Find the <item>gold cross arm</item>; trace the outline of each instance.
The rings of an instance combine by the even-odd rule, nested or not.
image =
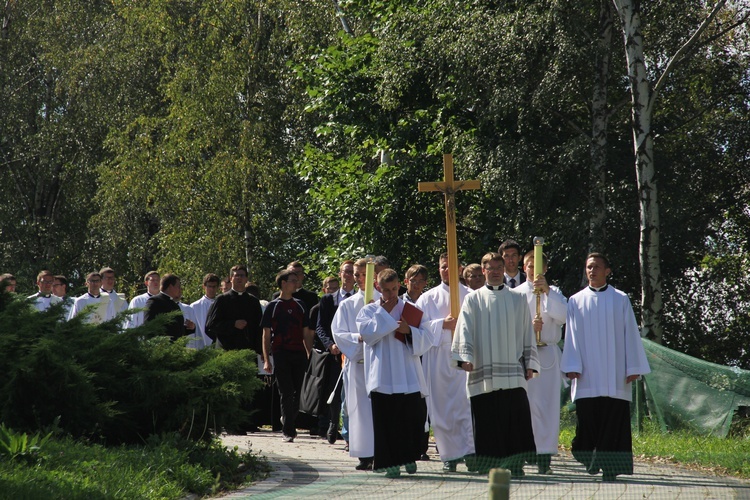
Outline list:
[[[446,232],[449,274],[449,281],[451,312],[452,318],[458,318],[460,310],[459,295],[459,283],[456,233],[455,204],[455,193],[460,190],[475,190],[480,189],[480,180],[458,181],[454,179],[453,159],[451,154],[444,154],[444,182],[418,182],[418,192],[438,191],[444,194],[446,215]]]

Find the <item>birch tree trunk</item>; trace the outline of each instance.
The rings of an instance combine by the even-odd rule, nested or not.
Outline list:
[[[707,17],[685,43],[669,59],[664,70],[653,87],[648,78],[645,62],[641,20],[638,0],[612,0],[622,22],[627,65],[631,91],[632,123],[635,160],[640,208],[640,238],[639,251],[642,294],[641,307],[641,335],[661,344],[663,335],[662,314],[663,308],[659,237],[660,229],[658,196],[653,151],[653,136],[651,126],[655,102],[660,91],[674,66],[686,57],[703,32],[713,21],[727,0],[718,0]]]
[[[653,140],[651,126],[653,111],[652,92],[645,65],[641,20],[637,0],[614,0],[614,4],[622,22],[627,65],[631,91],[631,115],[635,161],[640,209],[640,230],[639,253],[642,294],[641,307],[641,318],[642,336],[650,338],[661,344],[663,330],[661,322],[662,300],[659,237],[659,210],[653,153]]]

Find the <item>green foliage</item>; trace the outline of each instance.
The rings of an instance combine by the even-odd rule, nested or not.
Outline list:
[[[647,459],[667,460],[683,466],[710,469],[717,473],[745,478],[750,478],[750,441],[745,437],[720,438],[708,436],[700,436],[686,430],[670,432],[663,432],[656,421],[646,418],[642,432],[633,435],[633,452],[635,456]],[[560,446],[564,449],[570,449],[570,445],[575,434],[575,418],[571,420],[561,419]]]
[[[0,482],[3,486],[2,496],[9,498],[101,499],[108,498],[180,499],[189,494],[204,496],[235,488],[244,482],[260,479],[269,472],[268,464],[262,457],[222,446],[218,440],[191,442],[172,434],[151,437],[145,445],[106,447],[100,445],[80,442],[70,438],[50,439],[45,445],[47,459],[33,466],[22,462],[0,461]]]
[[[59,305],[42,314],[32,310],[24,300],[13,300],[3,291],[0,313],[0,368],[5,375],[5,381],[0,387],[0,420],[17,430],[31,431],[52,423],[59,415],[61,428],[74,436],[85,436],[110,442],[137,442],[153,434],[176,432],[193,439],[208,439],[211,431],[242,423],[248,416],[245,409],[260,385],[253,351],[192,350],[185,347],[185,339],[174,343],[162,334],[166,316],[136,329],[120,331],[117,320],[99,325],[84,324],[79,316],[69,322],[61,321],[62,310]]]
[[[10,460],[21,459],[31,462],[35,461],[42,456],[41,449],[53,434],[51,432],[44,436],[37,432],[30,436],[26,433],[17,433],[7,427],[3,422],[0,426],[0,455]]]

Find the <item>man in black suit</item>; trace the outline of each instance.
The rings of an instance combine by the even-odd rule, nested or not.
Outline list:
[[[520,245],[514,240],[508,239],[503,242],[498,249],[498,253],[503,257],[505,272],[504,277],[504,281],[510,288],[514,288],[522,283],[526,282],[526,274],[519,269],[519,264],[522,253]]]
[[[249,294],[245,289],[248,282],[248,271],[245,265],[236,265],[231,268],[229,278],[232,286],[230,290],[216,297],[207,314],[205,332],[213,341],[217,341],[224,350],[252,349],[257,354],[262,354],[262,334],[261,323],[263,312],[259,299]],[[246,404],[244,408],[249,412],[259,410],[263,413],[272,413],[274,388],[269,393],[258,397],[251,403]],[[246,422],[229,430],[234,433],[244,434],[248,431],[257,432],[257,425],[252,422]],[[273,425],[278,425],[278,419]]]
[[[156,318],[157,316],[175,311],[179,311],[166,326],[166,335],[170,336],[172,341],[184,336],[194,329],[195,325],[189,320],[185,320],[178,303],[178,301],[182,294],[180,278],[173,274],[166,274],[161,278],[160,287],[160,293],[152,296],[148,299],[145,305],[144,318],[144,322],[148,322]]]
[[[315,327],[316,336],[315,347],[327,352],[325,365],[324,384],[322,395],[327,401],[328,395],[336,389],[332,402],[325,409],[327,413],[322,415],[319,424],[323,424],[320,429],[321,436],[324,431],[329,443],[334,444],[339,434],[339,416],[341,412],[341,392],[343,385],[343,381],[336,385],[341,373],[341,353],[332,336],[331,325],[339,303],[354,294],[354,261],[348,260],[341,264],[339,274],[340,288],[334,292],[325,294],[320,302],[318,318]],[[323,430],[326,421],[328,424],[327,429]]]

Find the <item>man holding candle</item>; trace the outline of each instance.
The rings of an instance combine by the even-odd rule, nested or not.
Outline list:
[[[544,275],[547,270],[546,257],[542,254],[538,271],[535,270],[536,256],[533,250],[524,255],[524,271],[529,279],[513,290],[526,298],[535,333],[539,331],[539,338],[545,345],[537,347],[541,370],[538,377],[528,380],[527,390],[532,419],[532,424],[537,452],[536,461],[539,473],[546,474],[551,473],[551,456],[557,454],[560,422],[560,394],[562,379],[559,363],[561,353],[558,346],[562,333],[562,327],[565,323],[567,308],[567,300],[558,288],[548,284]],[[541,320],[535,320],[537,299],[535,290],[540,290],[539,299]]]
[[[449,269],[448,256],[445,252],[439,258],[439,268],[441,283],[423,294],[417,302],[417,306],[424,311],[424,316],[436,342],[423,356],[422,365],[430,395],[427,400],[429,416],[434,436],[443,466],[444,472],[455,472],[458,464],[465,456],[474,454],[474,438],[472,428],[471,406],[465,390],[468,375],[463,371],[456,370],[451,360],[451,347],[456,321],[450,314],[450,287],[455,285],[449,283]],[[458,284],[460,304],[470,291],[465,287]]]
[[[491,468],[499,466],[510,469],[512,477],[524,476],[523,467],[524,461],[533,458],[536,452],[525,382],[540,370],[534,335],[526,301],[520,294],[513,293],[503,284],[504,264],[501,254],[488,252],[481,260],[486,286],[467,295],[464,300],[455,329],[452,345],[452,358],[460,368],[469,373],[465,389],[469,397],[474,425],[474,443],[480,472],[486,472]]]
[[[349,451],[350,456],[359,458],[359,464],[355,467],[358,471],[372,469],[374,450],[373,425],[371,404],[367,394],[364,364],[364,355],[362,339],[357,327],[356,319],[359,312],[365,305],[365,289],[369,286],[374,301],[380,300],[380,293],[373,289],[374,282],[366,282],[368,260],[363,258],[356,261],[354,265],[354,276],[359,289],[357,293],[341,302],[333,317],[331,328],[334,341],[346,358],[343,374],[345,398],[348,417]]]
[[[589,286],[571,297],[568,302],[566,339],[560,368],[572,382],[571,396],[576,405],[577,426],[571,449],[574,457],[585,466],[590,474],[596,474],[602,469],[604,482],[613,482],[618,474],[632,474],[633,465],[630,417],[631,383],[650,370],[631,303],[626,294],[607,284],[607,277],[612,271],[607,257],[599,253],[590,253],[586,261],[586,274]]]

